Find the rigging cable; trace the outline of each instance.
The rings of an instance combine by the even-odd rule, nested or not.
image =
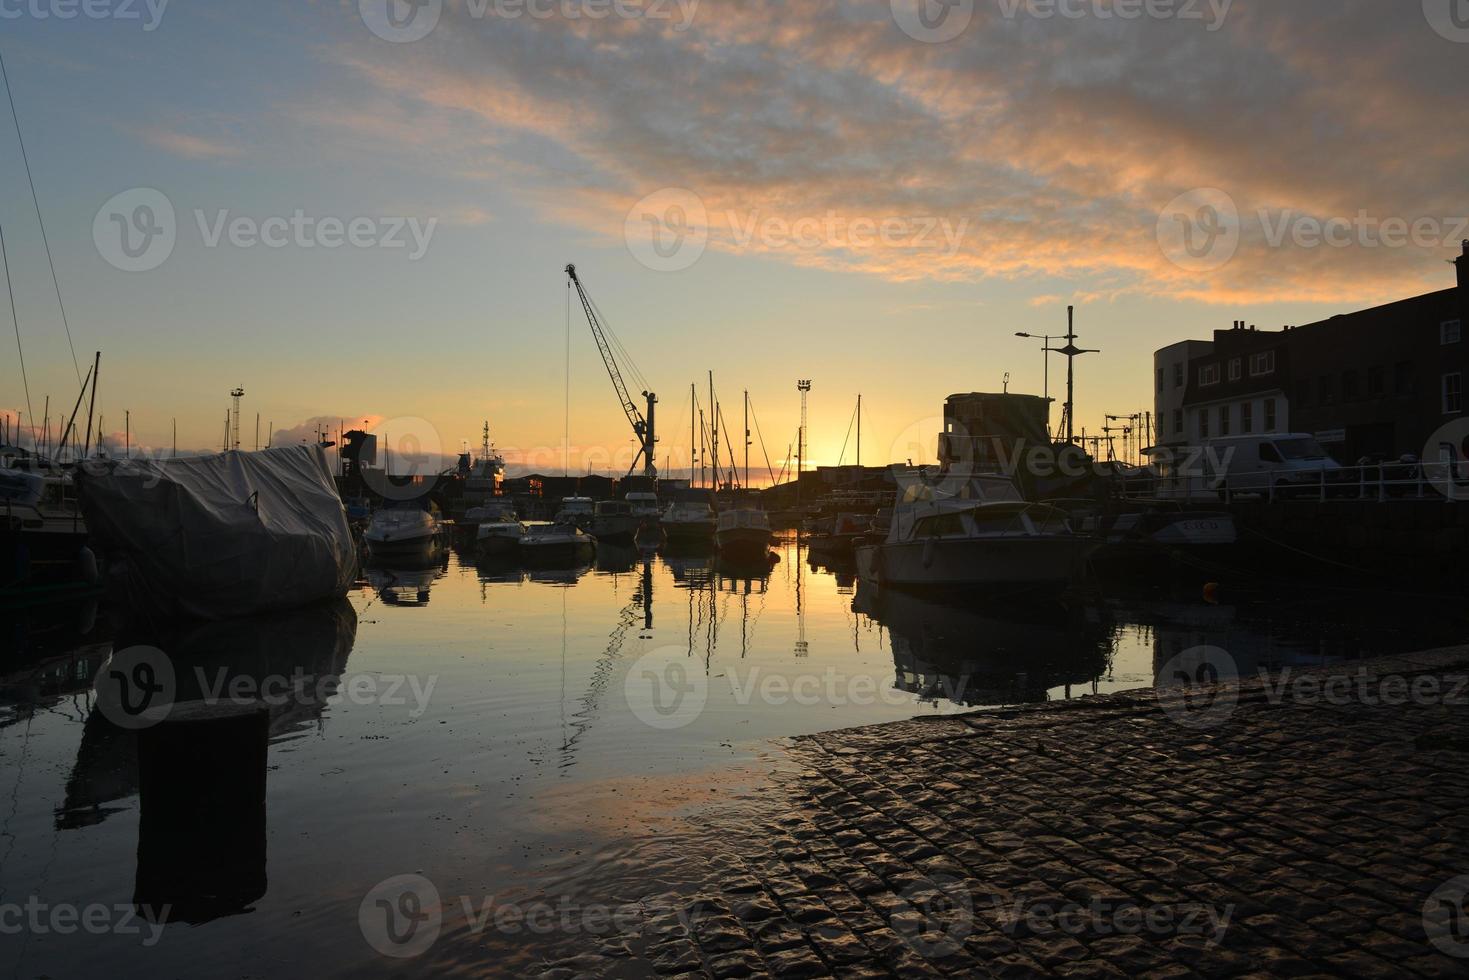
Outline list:
[[[8,258],[4,243],[3,226],[0,226],[0,261],[3,265],[16,339],[19,365],[21,371],[26,400],[27,414],[30,419],[33,445],[39,451],[34,416],[28,384],[28,378],[24,362],[21,334],[17,316],[12,283],[8,265]]]
[[[71,354],[78,383],[82,385],[81,376],[67,316],[62,299],[48,238],[46,233],[36,190],[23,140],[12,91],[3,59],[3,52],[0,52],[0,78],[4,83],[10,108],[16,131],[18,143],[40,228],[44,248]]]
[[[844,441],[841,453],[839,457],[839,461],[838,466],[841,466],[844,461],[845,451],[852,432],[852,427],[853,423],[856,419],[856,409],[854,409],[853,417],[849,422],[849,427],[844,437]]]
[[[755,429],[760,442],[762,453],[764,457],[771,480],[771,487],[776,485],[775,473],[769,457],[767,448],[763,441],[763,434],[761,434],[757,415],[752,401],[751,404],[751,418],[755,425]]]

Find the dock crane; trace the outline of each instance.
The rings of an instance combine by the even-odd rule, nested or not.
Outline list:
[[[568,264],[565,268],[570,284],[575,287],[605,366],[625,414],[634,432],[640,447],[629,469],[630,476],[641,460],[643,464],[643,475],[650,480],[656,480],[657,474],[655,459],[656,442],[655,419],[656,394],[643,390],[642,395],[646,399],[647,413],[645,418],[631,398],[621,373],[611,344],[594,307],[572,264]]]

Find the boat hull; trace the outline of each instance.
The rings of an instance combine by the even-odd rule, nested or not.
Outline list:
[[[1011,538],[943,539],[893,543],[857,548],[859,573],[864,579],[891,586],[956,590],[1064,585],[1083,576],[1088,558],[1100,547],[1100,542],[1082,537],[1068,536],[1040,537],[1019,536]]]
[[[666,520],[661,525],[663,533],[670,544],[694,545],[699,544],[713,544],[716,536],[716,526],[713,521],[697,522],[673,522]]]
[[[630,515],[600,517],[594,518],[588,530],[595,538],[623,544],[632,543],[640,528],[642,522],[636,517]]]
[[[496,557],[512,555],[519,549],[519,535],[491,535],[478,538],[476,542],[476,550],[480,555]]]
[[[745,562],[762,561],[768,556],[772,539],[771,531],[764,528],[737,527],[724,529],[717,532],[717,541],[721,556],[731,561]]]
[[[367,537],[366,542],[370,558],[377,563],[406,560],[431,561],[438,549],[439,542],[437,535],[431,533],[426,535],[407,536],[400,538],[379,538]]]

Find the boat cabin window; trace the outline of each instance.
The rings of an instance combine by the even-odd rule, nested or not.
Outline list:
[[[949,513],[921,518],[916,527],[916,535],[922,537],[938,537],[962,535],[967,533],[962,519],[962,515],[958,513]]]

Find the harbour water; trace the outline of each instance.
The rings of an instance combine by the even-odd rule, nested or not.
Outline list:
[[[1440,646],[1469,639],[1463,607],[1431,597],[1255,592],[1130,592],[1108,588],[1043,601],[948,604],[859,589],[849,573],[816,567],[793,536],[783,537],[767,574],[723,568],[713,559],[603,548],[595,564],[571,571],[476,565],[455,555],[431,571],[369,570],[346,602],[276,617],[153,633],[130,626],[118,633],[107,610],[71,609],[17,620],[0,662],[0,906],[38,917],[44,927],[0,931],[0,972],[7,976],[264,976],[285,968],[325,975],[376,974],[391,966],[358,915],[381,881],[411,873],[432,882],[445,907],[438,937],[407,972],[526,972],[547,957],[609,942],[595,928],[558,926],[551,910],[569,903],[651,915],[662,898],[693,892],[755,813],[776,802],[786,766],[781,738],[863,724],[1148,687],[1177,653],[1206,644],[1228,650],[1240,672]],[[113,649],[145,642],[167,652],[183,698],[244,687],[271,704],[264,838],[263,887],[238,887],[243,840],[233,827],[202,835],[198,866],[220,869],[223,908],[158,927],[132,912],[149,856],[140,850],[137,742],[95,706],[90,682]],[[51,915],[58,908],[90,909],[107,928],[87,929]],[[504,906],[520,910],[511,923],[475,915]],[[527,909],[543,910],[545,929],[524,924]]]

